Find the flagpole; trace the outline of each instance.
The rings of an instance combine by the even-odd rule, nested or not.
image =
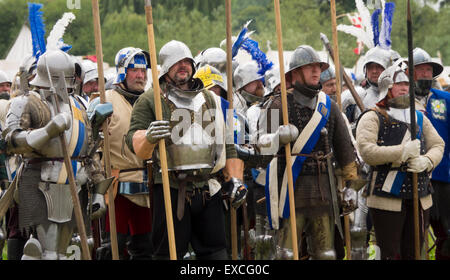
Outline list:
[[[289,122],[287,103],[286,81],[285,78],[283,49],[282,36],[282,32],[280,10],[280,5],[279,0],[274,0],[275,13],[276,23],[276,28],[278,44],[279,66],[280,70],[282,110],[283,116],[283,124],[288,126]],[[298,249],[296,221],[295,206],[294,196],[292,167],[291,150],[290,143],[285,145],[286,162],[286,166],[288,181],[289,202],[290,214],[290,221],[293,255],[294,261],[299,259]]]

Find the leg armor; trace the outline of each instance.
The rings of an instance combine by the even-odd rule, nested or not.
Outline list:
[[[358,200],[357,198],[358,207],[355,211],[353,224],[352,224],[350,229],[351,241],[351,256],[352,260],[367,260],[368,256],[367,251],[367,226],[366,222],[368,213],[368,208],[366,204],[366,198],[362,195],[366,188],[362,188],[358,193]]]
[[[255,260],[271,260],[275,259],[276,255],[276,242],[275,238],[276,232],[275,230],[270,230],[268,222],[268,218],[261,215],[256,215],[255,232],[254,244],[255,252]]]
[[[315,217],[309,219],[307,227],[305,228],[307,236],[308,251],[312,259],[325,260],[336,260],[336,253],[334,249],[334,224],[331,216],[324,214],[319,216]]]

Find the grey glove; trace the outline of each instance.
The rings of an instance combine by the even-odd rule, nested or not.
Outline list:
[[[170,137],[171,136],[169,123],[170,122],[161,120],[162,121],[155,121],[151,122],[146,132],[146,137],[149,142],[153,144],[156,144],[159,140]]]
[[[278,128],[279,141],[280,145],[285,145],[291,142],[293,142],[298,138],[299,132],[298,128],[295,126],[291,124],[287,124],[289,125],[283,125]]]

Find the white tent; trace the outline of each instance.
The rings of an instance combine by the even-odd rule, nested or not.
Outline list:
[[[12,79],[18,71],[20,66],[24,59],[32,55],[32,41],[31,32],[28,26],[24,24],[21,29],[19,33],[15,42],[11,48],[5,59],[0,60],[0,69],[3,71]]]

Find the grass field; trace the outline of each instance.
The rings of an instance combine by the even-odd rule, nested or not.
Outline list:
[[[428,236],[428,248],[433,247],[429,251],[428,256],[428,260],[435,260],[435,246],[434,248],[433,246],[435,237],[431,229],[430,230]],[[373,241],[370,241],[369,249],[369,260],[375,260],[376,258],[376,248]],[[7,245],[5,241],[5,246],[4,246],[2,254],[3,260],[7,260]],[[423,259],[427,259],[427,258],[424,257]]]

